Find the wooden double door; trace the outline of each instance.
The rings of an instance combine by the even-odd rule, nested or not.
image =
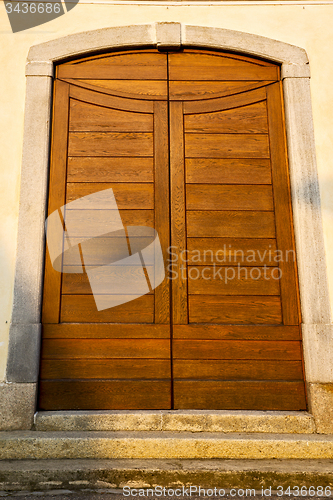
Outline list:
[[[43,331],[39,399],[39,408],[49,410],[84,409],[211,409],[306,410],[300,329],[300,318],[279,66],[264,61],[228,53],[187,49],[181,52],[162,53],[155,50],[117,52],[69,62],[57,67],[54,95],[49,201],[49,214],[81,197],[112,188],[124,227],[137,226],[154,227],[158,233],[164,256],[166,277],[158,287],[137,298],[125,297],[122,304],[98,311],[86,273],[79,272],[72,261],[63,262],[67,272],[61,273],[53,268],[48,252],[46,256],[43,307]],[[76,209],[71,215],[79,224],[70,233],[71,245],[82,240],[82,230],[87,236],[96,222],[90,211]],[[101,237],[86,250],[85,265],[98,266],[108,250],[107,237]]]

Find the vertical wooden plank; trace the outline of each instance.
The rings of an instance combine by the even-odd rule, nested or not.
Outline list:
[[[65,204],[65,190],[67,159],[68,128],[69,108],[69,85],[61,81],[55,81],[54,92],[53,119],[50,170],[49,193],[48,216],[50,214]],[[60,315],[61,274],[61,273],[54,270],[47,250],[46,255],[44,282],[42,321],[45,323],[58,323]]]
[[[298,297],[296,258],[293,230],[291,198],[287,156],[286,137],[285,135],[282,96],[281,82],[267,86],[267,99],[269,130],[269,137],[271,157],[274,200],[276,224],[277,248],[282,251],[282,258],[279,265],[282,274],[280,279],[283,322],[286,325],[294,325],[299,324],[300,320]]]
[[[180,256],[182,252],[186,249],[186,227],[185,204],[185,172],[184,149],[183,102],[169,102],[170,115],[169,119],[170,127],[170,168],[171,222],[171,243],[173,253],[177,254],[178,258],[170,263],[172,267],[171,279],[172,285],[172,292],[173,324],[188,324],[187,283],[186,274],[187,272],[186,263],[181,261]]]
[[[165,264],[168,257],[167,250],[170,245],[169,188],[169,156],[168,133],[168,113],[167,102],[157,101],[154,104],[154,177],[155,219],[155,228],[158,233],[162,248]],[[166,275],[164,280],[155,290],[155,324],[166,324],[170,322],[170,285]]]

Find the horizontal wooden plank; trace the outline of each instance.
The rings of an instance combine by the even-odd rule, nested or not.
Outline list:
[[[272,79],[278,79],[278,67],[273,65],[269,66],[263,66],[258,64],[254,64],[244,60],[234,59],[227,57],[223,54],[219,55],[215,54],[214,55],[194,53],[188,53],[184,54],[171,54],[169,57],[169,78],[172,80],[248,80],[255,79],[259,80]]]
[[[248,295],[280,295],[279,271],[278,268],[247,267],[217,266],[213,267],[205,266],[189,266],[187,271],[188,279],[188,288],[189,294],[212,295],[239,295],[243,296]]]
[[[249,365],[256,359],[266,360],[301,360],[301,345],[299,341],[270,341],[262,340],[258,341],[252,340],[197,340],[191,339],[185,340],[175,339],[173,342],[173,359],[202,359],[206,360],[215,359],[221,359],[226,360],[231,359],[240,360],[238,359],[248,360]],[[143,342],[141,339],[136,342]]]
[[[191,101],[184,101],[183,106],[183,110],[184,114],[219,112],[223,110],[232,109],[248,105],[265,100],[267,98],[265,85],[271,82],[258,82],[258,88],[252,89],[246,92],[242,92],[238,94],[223,96],[219,98],[215,98],[203,100]]]
[[[189,183],[244,184],[271,184],[271,171],[270,160],[266,159],[219,159],[207,158],[203,159],[199,158],[189,158],[185,160],[186,182]]]
[[[111,359],[116,358],[139,358],[170,359],[170,343],[169,339],[129,339],[44,339],[42,345],[42,353],[41,355],[43,359],[68,359],[95,358],[93,359],[107,358]]]
[[[186,132],[205,133],[268,133],[267,113],[266,102],[262,101],[257,103],[233,109],[217,112],[185,115],[184,120],[184,128]]]
[[[149,133],[125,133],[99,132],[69,132],[68,156],[147,156],[153,156],[153,134]]]
[[[125,160],[121,157],[112,157],[108,158],[102,157],[68,157],[67,182],[123,182],[121,183],[130,182],[154,182],[153,171],[154,158],[140,158],[130,157]]]
[[[132,296],[122,296],[123,301],[127,300],[129,301],[111,308],[113,296],[99,296],[105,300],[105,306],[109,308],[98,311],[93,296],[88,295],[63,295],[61,303],[61,312],[60,321],[70,323],[76,322],[85,323],[95,322],[102,323],[108,322],[113,323],[153,323],[154,319],[154,295],[145,295],[131,301]]]
[[[189,323],[211,323],[234,324],[282,324],[281,303],[280,298],[275,296],[243,296],[241,297],[233,296],[190,295],[189,298]]]
[[[101,55],[85,60],[72,62],[58,66],[57,73],[57,78],[87,78],[110,79],[167,79],[167,54],[147,52],[139,52],[137,53],[116,53],[107,56]]]
[[[114,131],[127,132],[153,132],[153,114],[136,113],[109,108],[71,99],[70,108],[69,131],[99,131],[110,132]]]
[[[41,381],[39,385],[39,410],[109,410],[114,409],[118,410],[129,409],[171,409],[171,381],[151,380],[113,380],[95,381],[75,380],[73,381]]]
[[[187,211],[187,233],[188,237],[221,237],[244,238],[275,238],[275,233],[274,212],[244,211]]]
[[[180,65],[174,66],[170,61],[169,74],[170,80],[201,80],[205,81],[214,80],[220,81],[227,80],[278,80],[278,74],[277,67],[259,66],[252,64],[246,64],[238,66],[234,65],[226,66],[228,65],[213,64],[218,58],[212,58],[212,63],[211,67],[206,64],[197,64],[194,66]]]
[[[164,359],[145,359],[133,358],[131,359],[72,359],[69,363],[67,359],[62,360],[56,359],[42,359],[41,364],[41,379],[138,379],[166,379],[171,377],[171,367],[170,360]]]
[[[272,187],[263,185],[231,185],[209,184],[189,184],[186,188],[186,206],[187,210],[265,210],[272,211],[274,208]]]
[[[218,66],[223,68],[224,66],[245,67],[252,64],[260,66],[275,66],[275,64],[267,61],[258,59],[250,56],[231,53],[229,52],[214,51],[209,49],[206,50],[201,48],[195,49],[186,48],[179,52],[169,53],[169,64],[173,66],[179,66],[183,65],[196,67],[197,66]]]
[[[272,83],[272,81],[266,79],[262,81],[169,81],[169,99],[172,100],[196,101],[234,95],[256,89],[262,86]]]
[[[85,79],[108,80],[123,80],[127,81],[138,80],[166,80],[166,68],[162,66],[156,66],[117,65],[112,66],[110,65],[91,65],[87,67],[78,65],[76,66],[65,66],[63,65],[59,67],[58,78],[63,79]]]
[[[115,324],[109,323],[101,324],[89,323],[83,324],[79,323],[69,324],[64,323],[62,324],[44,324],[42,327],[42,334],[43,338],[48,339],[63,338],[74,339],[95,338],[93,339],[110,338],[166,338],[170,337],[170,325],[132,324]]]
[[[228,380],[302,380],[303,376],[302,365],[301,361],[267,360],[208,360],[179,360],[175,359],[173,362],[173,374],[176,379]]]
[[[96,66],[101,65],[106,65],[114,67],[126,65],[143,66],[158,66],[167,67],[167,57],[166,53],[161,53],[155,48],[153,49],[133,50],[133,49],[122,51],[114,51],[110,53],[91,55],[87,56],[87,57],[74,60],[65,63],[66,66],[73,65],[84,67]],[[263,61],[258,61],[259,64],[273,65]],[[252,61],[256,63],[256,60]]]
[[[153,109],[154,105],[153,100],[131,99],[109,95],[106,93],[97,92],[93,90],[81,87],[77,85],[77,80],[68,79],[67,81],[72,84],[69,89],[71,98],[85,102],[101,106],[128,111],[148,113],[153,113]]]
[[[109,203],[105,206],[103,194],[103,191],[107,189],[112,189],[114,194],[118,209],[154,209],[154,183],[101,183],[95,182],[91,183],[85,182],[81,183],[67,183],[66,198],[66,204],[84,196],[96,193],[91,199],[87,205],[87,208],[94,209],[105,209],[109,207]],[[101,196],[98,196],[97,192],[101,192]]]
[[[111,95],[129,98],[138,99],[161,100],[167,100],[167,82],[159,80],[135,80],[131,79],[127,80],[121,79],[118,80],[114,79],[109,79],[105,80],[101,79],[70,79],[62,79],[70,83],[76,82],[75,84],[91,90],[102,92],[105,92]]]
[[[276,239],[257,239],[253,238],[249,239],[243,238],[187,238],[187,245],[186,261],[190,264],[197,265],[203,265],[216,264],[222,266],[228,266],[236,264],[240,264],[243,266],[265,265],[270,266],[276,266],[278,257],[276,243]]]
[[[285,340],[296,341],[300,340],[300,332],[298,326],[292,326],[278,325],[274,326],[266,325],[225,325],[192,324],[188,325],[174,325],[173,330],[173,339],[193,339],[204,340],[208,339],[231,340],[257,340],[278,341]]]
[[[264,410],[295,411],[306,410],[306,405],[304,383],[288,381],[284,382],[272,381],[174,381],[174,409],[213,409],[222,410],[226,409],[231,410]]]
[[[91,238],[101,235],[101,236],[112,231],[112,222],[115,218],[115,211],[111,210],[68,210],[65,215],[65,222],[68,228],[70,220],[70,237],[73,238],[81,236]],[[120,215],[124,226],[145,226],[154,227],[154,210],[120,210]]]
[[[119,261],[130,256],[127,238],[125,236],[123,232],[121,236],[118,232],[110,233],[105,237],[101,237],[89,239],[82,242],[81,238],[71,238],[70,240],[73,247],[80,243],[85,266],[99,266],[113,263],[123,265]],[[69,266],[75,266],[79,265],[82,270],[81,259],[78,263],[78,254],[70,249],[63,254],[63,272],[74,272],[74,270],[66,269]],[[138,248],[145,248],[152,243],[152,237],[142,237],[131,239],[134,252],[135,254],[137,250],[133,244],[133,241],[138,240],[137,244]],[[146,251],[145,264],[148,265],[154,262],[153,252]],[[82,272],[78,270],[75,272]]]
[[[205,133],[201,134],[189,133],[185,133],[185,156],[188,158],[263,158],[269,158],[269,149],[268,136],[263,134],[211,134]],[[149,147],[147,144],[147,151]]]
[[[85,265],[85,271],[94,270],[94,274],[93,289],[94,295],[104,294],[115,295],[124,294],[133,295],[154,293],[149,291],[149,287],[141,264],[136,266],[131,266],[111,265],[91,268]],[[68,294],[72,295],[79,294],[92,294],[92,288],[86,273],[79,273],[79,266],[66,266],[63,268],[62,285],[62,294]],[[152,267],[149,267],[149,274],[153,273]]]

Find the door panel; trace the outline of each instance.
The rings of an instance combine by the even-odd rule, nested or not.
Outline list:
[[[95,269],[95,277],[103,284],[103,264],[110,258],[109,276],[132,284],[134,289],[111,291],[100,283],[98,299],[102,310],[97,310],[87,273],[80,272],[82,263],[71,251],[63,254],[63,274],[53,270],[48,254],[46,260],[43,311],[43,333],[39,409],[203,409],[306,410],[301,340],[299,304],[280,74],[278,65],[244,56],[211,51],[188,49],[181,52],[160,53],[156,50],[119,52],[91,57],[59,65],[55,85],[50,183],[49,214],[88,195],[96,194],[83,209],[69,205],[62,222],[71,221],[71,245],[84,248],[84,271]],[[141,281],[142,265],[124,271],[117,262],[136,245],[133,239],[101,234],[110,211],[107,202],[101,204],[99,192],[113,189],[123,226],[153,226],[158,233],[168,274],[162,284],[133,300],[136,285]],[[82,239],[100,230],[101,236],[81,243]],[[145,262],[145,276],[151,275],[153,262]],[[141,240],[147,246],[151,241],[148,230]]]
[[[169,54],[170,99],[176,99],[172,93],[181,84],[192,91],[191,97],[183,93],[183,104],[170,102],[170,125],[176,122],[177,138],[170,141],[171,179],[171,200],[177,200],[177,224],[171,216],[171,243],[174,251],[179,257],[172,269],[180,275],[172,282],[173,300],[173,348],[174,408],[295,410],[306,409],[303,378],[295,261],[280,84],[262,80],[263,87],[241,93],[238,83],[248,84],[252,74],[263,80],[278,80],[278,68],[232,59],[232,66],[227,57],[190,51],[188,54]],[[214,92],[225,97],[208,99],[210,86],[203,94],[197,81],[214,80]],[[176,154],[178,179],[172,191],[173,159]],[[235,80],[235,86],[228,87],[230,80]],[[185,189],[179,186],[185,177]],[[266,375],[264,360],[269,364]]]
[[[86,196],[96,194],[83,209],[69,205],[64,216],[65,228],[70,231],[71,245],[79,245],[82,259],[84,249],[84,271],[95,270],[95,278],[101,280],[106,262],[115,263],[108,266],[109,276],[131,284],[132,289],[122,292],[119,287],[110,295],[109,287],[103,285],[103,280],[98,288],[98,311],[86,271],[82,274],[82,265],[71,251],[63,253],[63,274],[53,270],[49,257],[46,266],[44,291],[43,336],[39,404],[41,409],[72,409],[171,408],[170,311],[169,284],[167,278],[157,289],[136,298],[135,284],[141,284],[142,272],[149,273],[149,265],[123,269],[119,261],[134,252],[135,240],[105,233],[105,221],[112,215],[108,200],[103,200],[103,190],[112,189],[125,230],[130,226],[156,227],[165,257],[169,242],[169,220],[168,125],[166,102],[135,99],[146,89],[153,89],[153,95],[157,87],[164,89],[162,99],[166,98],[167,56],[163,53],[138,53],[120,54],[102,58],[103,66],[97,57],[78,63],[68,63],[58,68],[55,86],[53,140],[51,166],[49,213]],[[94,80],[89,90],[79,87],[88,77]],[[151,237],[141,232],[140,244],[151,244]],[[137,74],[136,69],[148,79],[129,80],[129,75]],[[124,89],[131,94],[129,99],[123,98]],[[156,71],[162,81],[153,80]],[[91,238],[82,242],[82,237]],[[70,219],[70,229],[66,225]]]

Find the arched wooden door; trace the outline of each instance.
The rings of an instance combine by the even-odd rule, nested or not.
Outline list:
[[[160,53],[155,50],[120,52],[67,63],[58,67],[55,85],[49,207],[49,214],[83,196],[112,187],[124,226],[149,226],[157,229],[163,251],[167,276],[162,284],[141,297],[102,311],[97,311],[86,274],[76,274],[74,262],[64,262],[68,272],[62,274],[54,270],[48,256],[46,260],[43,311],[43,335],[39,403],[40,409],[220,409],[301,410],[306,408],[300,332],[300,320],[282,101],[278,66],[255,59],[223,53],[188,49],[178,53]],[[98,266],[101,253],[110,252],[107,236],[92,246],[84,265]],[[89,230],[90,212],[79,211],[74,216]],[[113,261],[120,249],[113,244]]]

